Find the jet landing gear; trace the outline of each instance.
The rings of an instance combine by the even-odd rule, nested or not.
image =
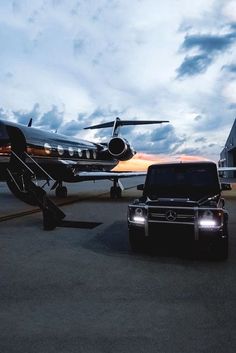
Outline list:
[[[55,190],[55,193],[56,197],[61,198],[66,198],[67,196],[67,189],[64,185],[63,187],[62,181],[56,181],[51,188],[51,190]]]
[[[57,187],[55,191],[56,197],[61,198],[66,198],[67,196],[67,187],[63,186],[61,181],[60,183],[59,181],[59,185]]]
[[[119,180],[118,179],[114,179],[113,184],[113,185],[110,189],[110,198],[113,199],[117,198],[117,199],[122,197],[122,189],[119,183]]]

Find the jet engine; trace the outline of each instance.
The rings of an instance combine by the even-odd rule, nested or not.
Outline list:
[[[137,152],[132,148],[128,142],[128,141],[123,138],[118,137],[114,137],[109,141],[108,146],[108,150],[111,155],[121,161],[123,161],[131,159],[136,153]]]

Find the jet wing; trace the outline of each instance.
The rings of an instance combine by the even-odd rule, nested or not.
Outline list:
[[[111,180],[115,178],[118,179],[123,178],[127,178],[140,176],[144,176],[148,173],[146,172],[131,172],[133,171],[127,172],[111,172],[113,171],[107,172],[93,172],[87,171],[89,172],[83,171],[79,172],[76,175],[79,179],[84,181],[89,180],[94,180],[111,179]]]
[[[236,171],[236,167],[218,167],[218,171],[220,172],[225,171]]]

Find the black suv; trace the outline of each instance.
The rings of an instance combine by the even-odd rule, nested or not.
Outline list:
[[[224,200],[221,195],[221,188],[216,164],[212,162],[185,162],[181,163],[157,164],[149,166],[147,174],[145,184],[139,185],[137,190],[143,190],[143,196],[128,206],[128,217],[129,239],[131,247],[134,251],[138,251],[143,250],[144,246],[148,239],[178,239],[178,241],[187,241],[194,245],[200,244],[207,248],[215,259],[224,260],[228,258],[228,214],[224,207]]]

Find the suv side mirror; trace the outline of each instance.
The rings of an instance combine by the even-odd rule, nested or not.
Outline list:
[[[232,190],[231,184],[229,183],[223,183],[225,182],[221,183],[221,189],[224,190]]]
[[[142,191],[144,190],[144,184],[141,184],[137,185],[137,190]]]

